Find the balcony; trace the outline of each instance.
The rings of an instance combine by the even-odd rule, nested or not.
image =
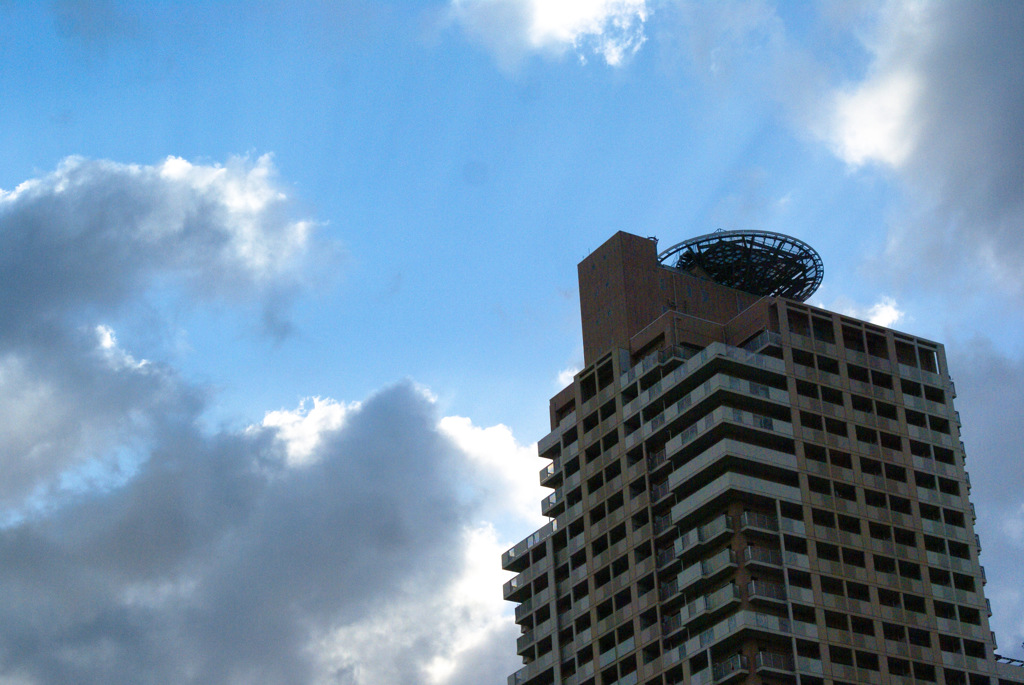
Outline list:
[[[675,552],[678,557],[698,547],[714,541],[720,537],[732,532],[732,526],[730,518],[726,515],[722,514],[705,525],[692,529],[675,541]]]
[[[790,568],[795,568],[805,570],[810,570],[810,563],[808,555],[790,551],[785,551],[783,554],[783,558],[786,566]]]
[[[742,631],[755,631],[773,635],[783,634],[788,636],[791,632],[791,625],[788,619],[747,610],[740,610],[688,640],[682,648],[685,654],[693,654],[700,650],[710,647]]]
[[[552,483],[556,475],[561,475],[561,457],[556,457],[552,462],[540,470],[539,475],[539,481],[542,486],[549,487],[555,487]]]
[[[507,551],[502,555],[502,568],[506,570],[519,571],[523,570],[528,564],[527,552],[533,547],[548,537],[557,530],[557,522],[554,521],[542,527]]]
[[[900,363],[897,366],[899,376],[913,380],[922,382],[926,384],[942,388],[944,384],[940,375],[936,373],[925,371],[921,369]]]
[[[767,673],[781,673],[788,674],[794,672],[794,659],[792,655],[780,653],[764,651],[759,651],[755,657],[754,662],[754,669],[758,674]]]
[[[747,594],[750,601],[782,602],[783,604],[787,599],[787,590],[786,586],[780,583],[762,580],[751,580],[747,586]]]
[[[550,586],[527,598],[515,608],[515,618],[517,622],[521,620],[527,615],[533,611],[533,609],[547,603],[551,600],[552,590]]]
[[[806,588],[793,585],[789,585],[784,588],[788,599],[794,602],[805,604],[814,604],[814,599],[813,590],[810,588]]]
[[[996,654],[996,670],[999,677],[1013,680],[1024,681],[1024,661],[1017,659],[1008,657],[1004,657]]]
[[[745,511],[740,515],[740,526],[741,530],[753,529],[773,533],[778,532],[779,528],[778,520],[773,516],[759,512]]]
[[[678,593],[679,589],[677,579],[673,579],[663,583],[659,586],[659,597],[660,601],[664,602],[674,595]]]
[[[583,513],[583,503],[578,501],[575,505],[570,506],[553,521],[554,526],[554,530],[567,528],[570,523],[580,517]]]
[[[517,671],[507,678],[507,685],[521,685],[527,682],[535,676],[552,667],[554,662],[555,651],[550,651]]]
[[[530,578],[521,577],[525,574],[520,574],[505,583],[503,587],[503,596],[505,600],[517,602],[521,602],[529,596],[529,592],[528,594]]]
[[[564,502],[561,498],[558,490],[545,498],[541,501],[541,512],[543,516],[553,517],[558,515],[564,507]]]
[[[737,457],[761,464],[797,471],[797,461],[795,455],[780,451],[743,442],[729,438],[719,441],[693,458],[669,475],[668,481],[672,490],[687,482],[722,459],[729,457]],[[665,446],[674,454],[682,445],[681,441],[676,449],[671,449],[677,436]]]
[[[662,499],[671,493],[671,489],[667,480],[652,485],[651,490],[650,500],[652,504],[655,504]]]
[[[657,568],[660,569],[670,564],[678,558],[674,549],[664,549],[658,551],[656,558],[657,562]]]
[[[736,563],[736,556],[732,549],[726,548],[708,558],[697,562],[683,569],[674,580],[662,585],[663,600],[676,592],[684,591],[691,586],[700,581],[709,581],[713,579],[725,570],[735,567]]]
[[[782,554],[780,550],[755,546],[748,546],[743,549],[742,558],[746,566],[758,565],[763,567],[776,568],[781,567],[783,562]]]
[[[806,536],[806,526],[802,520],[792,519],[784,517],[779,520],[779,526],[782,531],[800,536]]]
[[[749,670],[746,657],[741,654],[735,654],[724,661],[714,664],[712,668],[713,682],[717,685],[738,680],[743,676],[749,674]]]
[[[729,472],[724,474],[672,507],[671,513],[673,521],[677,522],[696,512],[730,491],[735,491],[757,495],[772,499],[779,499],[797,503],[802,502],[799,488],[761,479],[753,476]]]
[[[784,391],[751,381],[720,373],[715,375],[679,399],[671,403],[642,426],[642,435],[645,439],[670,423],[685,415],[687,411],[712,395],[721,391],[729,391],[760,399],[788,405],[789,401],[788,395]],[[637,434],[630,432],[630,437]]]
[[[656,536],[660,535],[668,530],[672,527],[672,517],[669,513],[661,516],[656,516],[653,523],[653,529]]]
[[[666,451],[663,447],[662,449],[649,455],[648,456],[648,468],[652,471],[665,462],[667,457]]]
[[[682,614],[676,613],[664,618],[661,625],[662,635],[667,637],[682,628]]]
[[[614,646],[606,652],[600,654],[598,660],[599,668],[604,668],[619,658],[628,654],[635,649],[635,639],[631,636],[622,643]]]
[[[771,346],[781,347],[782,343],[782,334],[773,331],[765,330],[750,340],[740,348],[751,353],[759,353],[765,348]],[[827,343],[815,343],[820,346],[833,347],[833,352],[829,356],[834,356],[834,346],[831,346]]]
[[[792,621],[792,634],[812,640],[817,640],[818,636],[818,631],[816,623],[810,623],[797,620]]]
[[[739,589],[731,583],[710,594],[699,597],[686,605],[681,612],[684,625],[701,616],[711,614],[729,605],[740,601]]]
[[[542,623],[534,629],[525,631],[517,640],[517,653],[521,654],[530,644],[551,634],[556,626],[553,618]]]

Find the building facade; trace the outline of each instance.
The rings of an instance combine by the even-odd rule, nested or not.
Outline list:
[[[517,646],[525,666],[507,679],[510,685],[651,685],[744,683],[1001,685],[1024,682],[1022,664],[996,656],[970,491],[952,386],[942,345],[788,299],[750,294],[659,262],[655,240],[619,232],[578,266],[586,368],[550,402],[551,432],[539,442],[540,456],[552,460],[539,477],[553,492],[541,504],[551,522],[503,554],[502,567],[517,574],[503,588],[522,630]]]

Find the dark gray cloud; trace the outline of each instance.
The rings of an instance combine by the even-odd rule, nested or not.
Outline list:
[[[282,448],[271,428],[203,436],[190,416],[158,420],[149,457],[129,483],[108,492],[89,494],[55,512],[0,530],[0,585],[6,589],[0,607],[0,673],[21,675],[40,683],[289,683],[314,682],[322,666],[308,645],[339,627],[362,620],[380,610],[404,585],[440,589],[462,569],[448,555],[459,548],[464,513],[451,474],[459,469],[460,452],[437,429],[433,404],[407,383],[383,391],[349,414],[344,427],[322,436],[315,463],[298,468],[285,467]]]
[[[290,218],[288,198],[276,179],[271,161],[266,157],[253,162],[238,158],[225,166],[195,165],[172,157],[153,167],[74,158],[66,159],[56,171],[0,193],[0,402],[8,417],[0,426],[0,464],[6,476],[0,488],[0,504],[9,504],[47,486],[69,467],[93,459],[133,436],[154,414],[189,412],[203,391],[181,386],[172,369],[129,359],[96,328],[128,313],[156,289],[166,293],[170,284],[186,291],[189,301],[261,302],[275,313],[264,325],[277,335],[286,335],[288,296],[303,279],[311,224]]]
[[[1024,444],[1018,427],[1024,424],[1024,359],[1010,357],[997,350],[988,339],[976,338],[968,344],[956,345],[948,351],[958,393],[956,404],[963,420],[962,436],[968,457],[967,468],[972,480],[971,498],[978,515],[976,527],[983,545],[982,562],[986,567],[989,581],[985,591],[993,606],[992,624],[1000,643],[1000,653],[1021,657],[1024,638],[1024,590],[1020,583],[1020,569],[1024,559],[1024,476],[1020,468]]]
[[[34,322],[52,320],[87,308],[89,313],[108,313],[137,298],[159,279],[174,278],[189,288],[192,297],[249,298],[253,292],[268,292],[302,276],[296,269],[304,255],[311,224],[290,218],[288,197],[278,183],[269,156],[256,160],[236,159],[223,166],[200,166],[172,157],[155,166],[124,165],[107,161],[67,158],[54,173],[22,183],[14,190],[0,193],[0,268],[4,272],[2,315],[5,321],[4,338],[23,331]]]
[[[1019,267],[1024,257],[1024,174],[1024,119],[1024,45],[1018,37],[1024,33],[1024,4],[1010,0],[979,3],[964,0],[938,3],[888,2],[868,18],[873,25],[866,45],[872,58],[866,76],[845,89],[839,98],[830,134],[841,157],[856,164],[877,162],[894,169],[906,192],[906,206],[894,219],[886,259],[940,283],[947,283],[951,273],[958,273],[977,287],[991,287],[993,282],[1018,299],[1024,295],[1024,278]]]
[[[323,402],[322,412],[274,411],[274,419],[242,429],[210,429],[203,421],[212,397],[164,362],[140,360],[120,346],[107,320],[143,317],[161,327],[160,308],[145,303],[168,298],[248,305],[272,333],[287,327],[288,296],[305,281],[311,225],[291,218],[287,198],[268,158],[207,167],[173,159],[148,167],[69,158],[56,171],[0,195],[0,404],[0,465],[6,474],[0,489],[0,680],[35,685],[253,683],[426,683],[429,667],[484,649],[515,656],[508,621],[499,617],[501,573],[496,568],[501,546],[489,528],[470,518],[483,513],[479,459],[455,441],[480,431],[468,423],[444,430],[433,399],[409,381],[386,389],[357,405]],[[495,572],[475,570],[477,553],[485,555]]]

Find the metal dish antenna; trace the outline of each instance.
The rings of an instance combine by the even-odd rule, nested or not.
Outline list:
[[[765,231],[720,231],[696,237],[672,246],[659,255],[659,261],[662,265],[688,272],[726,286],[761,296],[777,296],[800,301],[808,299],[820,286],[823,276],[823,263],[817,252],[801,240],[782,234]]]

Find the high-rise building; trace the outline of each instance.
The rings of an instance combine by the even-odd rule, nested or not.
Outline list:
[[[551,432],[539,442],[539,455],[552,461],[539,476],[554,491],[540,505],[551,522],[503,554],[503,568],[518,574],[503,587],[522,632],[517,646],[526,666],[508,678],[509,685],[649,685],[746,683],[1000,685],[1024,682],[1024,663],[996,656],[980,552],[952,383],[941,344],[803,304],[821,281],[821,261],[808,245],[784,235],[754,232],[720,232],[681,243],[658,255],[656,240],[619,232],[579,264],[585,367],[550,402]]]

